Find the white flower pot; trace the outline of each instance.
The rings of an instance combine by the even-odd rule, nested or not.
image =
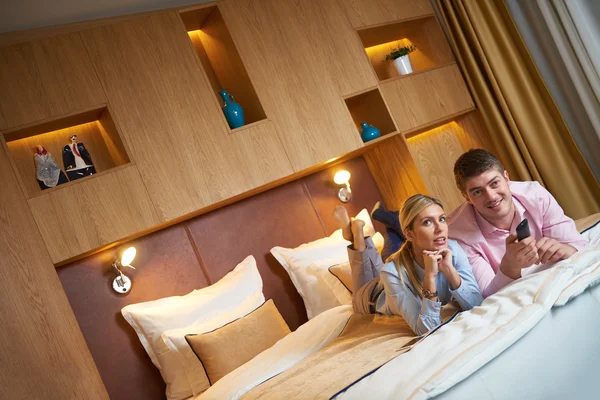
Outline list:
[[[409,55],[405,55],[394,60],[393,63],[396,68],[401,75],[409,74],[413,72],[409,57]]]

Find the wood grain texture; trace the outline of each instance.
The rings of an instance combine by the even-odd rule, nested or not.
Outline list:
[[[448,213],[464,202],[464,198],[456,187],[453,173],[454,163],[464,151],[457,137],[459,128],[454,121],[408,139],[408,148],[430,195],[443,201],[445,209]]]
[[[219,7],[235,42],[266,113],[276,126],[293,167],[296,172],[354,150],[363,146],[341,96],[370,88],[375,86],[376,80],[360,42],[335,0],[320,1],[284,2],[273,0],[220,1]]]
[[[391,113],[401,132],[432,123],[432,122],[472,108],[474,104],[456,64],[444,67],[435,69],[401,79],[386,82],[380,85],[382,93],[388,104]]]
[[[99,120],[95,121],[98,129],[100,130],[102,137],[115,166],[123,165],[130,161],[126,148],[121,138],[115,122],[112,118],[108,109],[105,109],[100,116]]]
[[[109,98],[114,117],[119,123],[123,139],[136,163],[161,220],[167,221],[184,215],[291,174],[292,170],[274,126],[269,124],[251,127],[236,134],[230,135],[221,111],[177,12],[161,12],[146,17],[83,32],[82,37]],[[260,159],[268,159],[268,168],[253,169]]]
[[[220,85],[214,94],[222,105],[222,100],[218,93],[221,89],[227,89],[234,97],[236,102],[240,104],[244,110],[245,122],[249,124],[266,118],[261,104],[234,43],[222,17],[216,5],[213,11],[204,22],[200,30],[194,31],[202,44],[208,59],[210,67],[214,72]],[[207,70],[207,75],[212,75]],[[203,64],[206,70],[207,65]]]
[[[66,35],[0,48],[0,120],[0,130],[63,114],[105,102],[105,97],[78,33]]]
[[[6,153],[0,150],[0,180],[2,184],[0,191],[0,270],[4,278],[0,283],[0,319],[2,327],[0,338],[0,357],[2,364],[0,371],[0,399],[47,399],[52,400],[75,399],[109,399],[55,271],[27,204],[15,178]]]
[[[380,90],[376,89],[345,99],[346,103],[360,136],[361,126],[362,122],[366,122],[370,125],[377,127],[380,131],[382,136],[393,132],[397,131],[395,124],[381,95]]]
[[[417,193],[428,194],[428,190],[407,146],[406,140],[402,135],[397,135],[386,140],[365,153],[363,156],[375,180],[387,207],[393,209],[399,209],[404,201],[412,195]]]
[[[53,157],[61,169],[65,171],[62,158],[63,147],[71,143],[70,137],[75,134],[78,136],[78,143],[83,143],[89,152],[97,172],[99,173],[129,162],[128,156],[121,142],[113,122],[108,115],[102,116],[102,122],[94,121],[50,132],[46,132],[16,140],[7,142],[7,147],[29,199],[44,192],[39,186],[36,177],[36,168],[34,160],[35,148],[38,144],[44,146]]]
[[[483,148],[497,155],[496,150],[491,140],[487,129],[481,118],[479,110],[476,110],[472,112],[460,117],[455,120],[456,124],[456,135],[464,151],[467,151],[474,148]]]
[[[373,25],[386,23],[411,18],[434,13],[429,0],[338,0],[344,8],[353,27],[358,28]]]
[[[53,262],[56,263],[105,245],[156,225],[160,222],[159,218],[149,197],[136,166],[130,166],[104,175],[89,178],[85,181],[61,188],[29,200],[30,207]]]
[[[204,70],[212,88],[214,93],[218,93],[221,89],[222,86],[213,67],[203,44],[201,38],[199,30],[189,31],[188,35],[194,47]]]
[[[430,16],[424,18],[366,29],[359,31],[359,35],[372,65],[380,81],[401,76],[391,62],[385,60],[385,56],[395,48],[412,44],[416,46],[416,50],[409,57],[414,72],[425,70],[437,66],[448,64],[455,61],[447,41],[435,16]]]

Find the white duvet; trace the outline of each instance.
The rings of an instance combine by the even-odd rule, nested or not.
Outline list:
[[[439,395],[476,371],[511,345],[537,324],[552,307],[564,304],[590,286],[600,282],[600,225],[587,234],[591,244],[587,249],[547,270],[528,275],[485,300],[482,305],[460,315],[423,340],[410,351],[399,356],[336,397],[343,400],[371,398],[384,399],[424,399]],[[340,306],[323,313],[308,322],[267,350],[223,378],[196,399],[237,399],[259,384],[295,365],[310,355],[328,345],[340,334],[352,312],[351,306]]]

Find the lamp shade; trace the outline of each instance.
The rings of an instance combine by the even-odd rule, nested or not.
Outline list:
[[[346,184],[349,180],[351,175],[348,171],[344,170],[340,170],[335,174],[334,178],[334,182],[339,185],[344,184]]]

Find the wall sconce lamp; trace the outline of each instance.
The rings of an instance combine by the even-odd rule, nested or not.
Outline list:
[[[334,178],[334,182],[339,185],[345,185],[345,187],[340,188],[338,192],[338,197],[341,201],[345,203],[351,200],[352,194],[350,186],[349,181],[351,175],[348,171],[344,170],[340,170],[335,174]]]
[[[120,270],[124,267],[129,267],[135,269],[131,264],[134,259],[136,255],[136,247],[129,247],[117,252],[116,258],[112,265],[116,272],[117,276],[113,282],[113,289],[117,292],[122,294],[127,293],[131,290],[132,283],[130,278],[123,274],[124,273]]]

